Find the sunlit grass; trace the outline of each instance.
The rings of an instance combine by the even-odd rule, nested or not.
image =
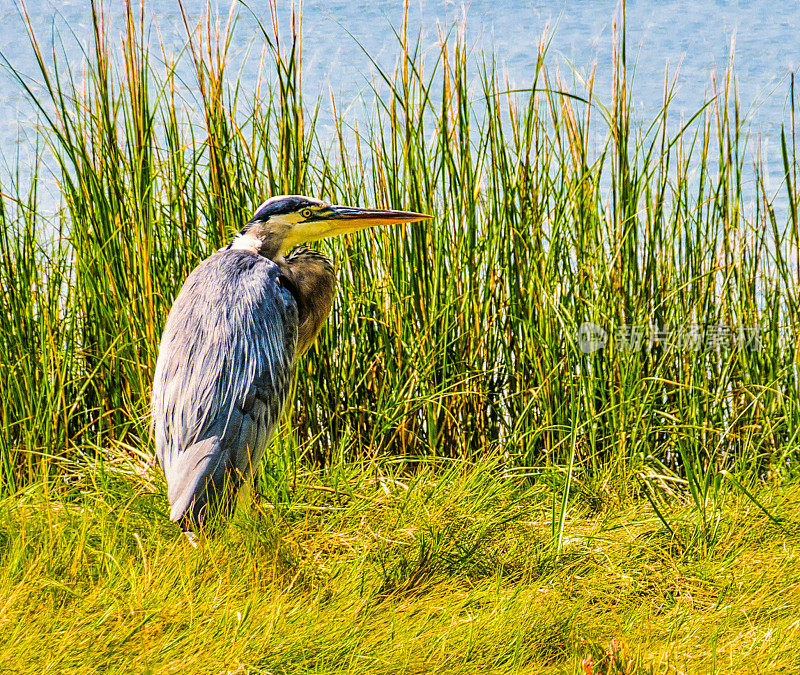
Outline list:
[[[0,599],[3,630],[0,660],[15,672],[366,672],[525,672],[582,673],[581,661],[592,657],[595,672],[762,672],[792,667],[799,637],[796,609],[800,591],[797,526],[776,526],[746,498],[728,497],[712,547],[687,549],[672,538],[645,503],[600,515],[579,507],[571,513],[570,533],[560,554],[551,545],[546,489],[503,477],[496,460],[473,466],[455,465],[444,473],[422,468],[412,478],[383,463],[364,468],[342,466],[337,487],[303,471],[289,500],[274,499],[238,513],[229,529],[193,549],[167,520],[164,494],[131,480],[95,484],[86,476],[69,485],[38,485],[0,500]],[[664,511],[673,528],[688,540],[699,527],[697,511],[675,502]],[[758,495],[793,524],[799,519],[796,492],[769,491]],[[618,670],[607,670],[612,641],[616,641]]]

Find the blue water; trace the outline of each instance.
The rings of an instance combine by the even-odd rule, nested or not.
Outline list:
[[[666,71],[678,74],[672,111],[676,123],[694,113],[712,95],[712,75],[721,81],[733,54],[738,92],[754,148],[759,141],[771,175],[767,179],[773,191],[780,187],[780,127],[787,123],[788,75],[800,66],[800,3],[754,0],[738,2],[677,0],[656,2],[628,1],[627,16],[629,69],[635,70],[632,92],[634,118],[647,122],[661,109]],[[605,101],[610,101],[611,79],[612,23],[619,14],[615,1],[474,0],[466,3],[449,0],[412,0],[409,9],[409,34],[421,36],[421,44],[432,62],[437,49],[438,33],[465,22],[466,40],[474,59],[493,52],[515,87],[529,87],[536,61],[538,43],[545,30],[553,37],[548,54],[549,65],[580,93],[574,72],[586,76],[596,63],[595,94]],[[309,101],[322,94],[325,107],[331,89],[341,109],[352,102],[350,114],[358,118],[362,94],[367,98],[376,72],[361,46],[383,67],[392,69],[399,49],[391,29],[402,26],[403,7],[399,0],[374,0],[368,2],[305,0],[303,27],[304,90]],[[88,0],[28,2],[32,25],[43,45],[79,74],[86,59],[81,50],[90,48],[91,26]],[[0,144],[7,171],[13,168],[17,155],[28,164],[40,139],[34,128],[36,113],[7,72],[0,72]],[[19,70],[30,75],[33,88],[39,79],[17,2],[0,2],[0,52]],[[155,44],[160,33],[168,52],[177,53],[186,40],[177,0],[148,0],[145,9],[151,42]],[[255,86],[261,42],[255,20],[242,8],[232,46],[235,63],[242,65],[241,84],[245,89]],[[105,0],[110,40],[117,43],[124,30],[124,3],[120,0]],[[206,2],[187,2],[190,22],[199,19]],[[281,26],[288,33],[289,2],[278,2]],[[251,7],[258,7],[265,25],[271,25],[266,2],[253,0]],[[224,21],[230,5],[217,2],[211,5]],[[322,123],[329,119],[323,108]]]

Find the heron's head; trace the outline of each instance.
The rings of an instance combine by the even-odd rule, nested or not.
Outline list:
[[[287,251],[299,244],[338,235],[350,233],[375,226],[413,222],[430,218],[430,216],[413,212],[361,208],[331,205],[310,197],[292,195],[273,197],[262,204],[231,245],[232,248],[248,249],[272,259],[280,258]]]

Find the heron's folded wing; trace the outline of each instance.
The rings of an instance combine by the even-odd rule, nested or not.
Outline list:
[[[154,382],[152,404],[156,449],[172,495],[173,485],[194,486],[194,492],[202,491],[211,475],[206,469],[222,461],[227,471],[235,468],[245,476],[258,460],[283,408],[293,372],[297,324],[297,306],[290,292],[278,283],[280,271],[272,261],[243,251],[222,251],[207,259],[189,276],[171,310],[162,338]],[[183,453],[214,437],[217,442],[201,446],[200,455],[210,449],[213,459],[198,462]]]
[[[170,514],[170,520],[178,522],[189,508],[200,505],[194,503],[206,493],[208,481],[213,481],[214,474],[219,473],[224,455],[221,451],[218,437],[212,437],[194,444],[181,453],[178,460],[182,465],[181,470],[175,472],[176,478],[169,486],[168,497],[171,505]]]

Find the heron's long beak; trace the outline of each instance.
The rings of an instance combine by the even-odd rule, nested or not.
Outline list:
[[[389,210],[358,208],[343,206],[332,206],[330,210],[331,214],[325,221],[329,225],[330,229],[326,236],[340,235],[354,232],[374,226],[407,223],[430,219],[429,215],[413,212]]]

